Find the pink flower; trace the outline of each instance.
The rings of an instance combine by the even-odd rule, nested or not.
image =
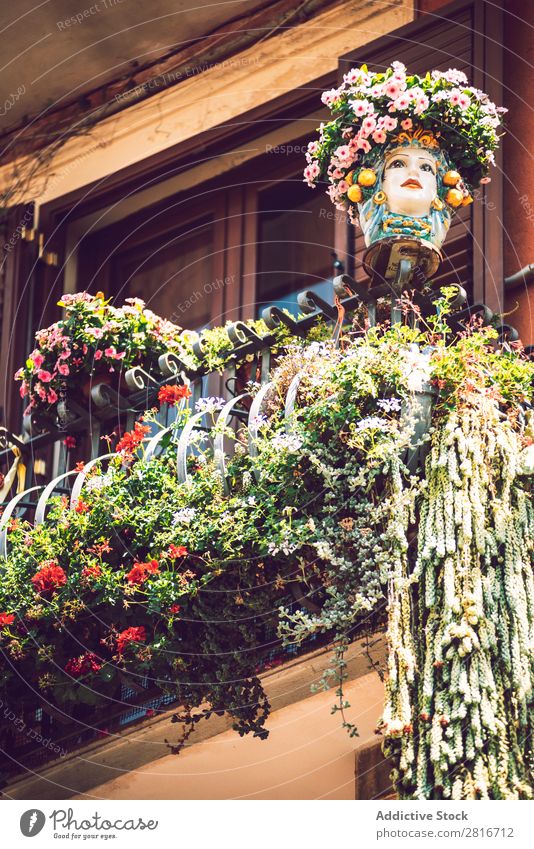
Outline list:
[[[402,89],[401,82],[397,79],[391,79],[386,82],[385,87],[385,93],[394,101],[399,95]]]
[[[335,156],[344,163],[348,163],[351,159],[351,153],[350,149],[348,145],[342,145],[335,150]]]
[[[372,97],[377,98],[383,96],[384,90],[384,86],[380,84],[377,84],[371,88],[370,93]]]
[[[347,192],[349,188],[349,186],[346,180],[341,180],[338,184],[337,188],[340,193],[343,194]]]
[[[28,394],[28,386],[25,380],[20,387],[19,389],[20,397],[23,398]]]
[[[69,367],[67,364],[58,364],[57,369],[60,374],[64,376],[68,376],[70,372]]]
[[[431,75],[435,78],[443,78],[450,82],[454,84],[467,84],[467,79],[466,75],[462,72],[455,69],[450,69],[445,72],[441,73],[437,71],[433,71]]]
[[[71,353],[71,349],[67,347],[59,356],[59,359],[67,359],[70,357]]]
[[[359,138],[357,143],[357,147],[358,151],[360,149],[364,151],[364,153],[368,153],[371,149],[371,144],[367,141],[368,140],[363,138]]]
[[[373,133],[372,137],[375,143],[380,144],[384,143],[385,142],[387,137],[385,132],[382,130],[377,130]]]
[[[376,127],[376,119],[372,116],[368,116],[363,120],[361,130],[362,133],[365,133],[365,135],[368,135],[374,131]]]
[[[373,111],[373,107],[369,108],[371,106],[367,100],[356,100],[351,103],[355,115],[360,117],[365,115]]]
[[[39,370],[38,375],[39,380],[43,382],[44,383],[49,383],[52,379],[52,375],[49,371],[43,370]]]
[[[471,105],[471,101],[469,97],[465,94],[461,93],[459,97],[459,105],[462,110],[466,109]]]
[[[102,350],[99,349],[95,351],[94,358],[97,361],[101,359],[103,355]]]
[[[46,400],[46,391],[43,386],[39,383],[37,383],[34,388],[34,389],[42,400]]]
[[[53,404],[57,402],[58,400],[58,396],[55,390],[51,389],[50,390],[47,397],[48,403]]]
[[[398,124],[398,119],[387,116],[383,116],[378,123],[381,124],[381,128],[388,132],[395,130]]]
[[[348,85],[358,83],[360,77],[360,73],[361,73],[359,69],[354,68],[347,72],[344,76],[344,82]]]
[[[87,332],[92,334],[91,335],[96,339],[98,339],[102,337],[103,333],[102,329],[98,327],[93,327],[95,328],[89,328]]]
[[[108,357],[115,358],[116,354],[116,350],[114,346],[109,346],[111,347],[106,348],[104,352],[104,354]]]
[[[408,130],[412,128],[412,120],[411,118],[407,118],[402,121],[401,120],[401,125],[402,129],[407,130]]]
[[[402,94],[397,97],[392,105],[395,109],[403,111],[407,109],[410,104],[410,98],[406,94]],[[390,108],[391,110],[391,105]]]
[[[36,368],[40,368],[40,367],[44,361],[44,356],[40,353],[37,351],[33,351],[30,357],[33,363]]]
[[[310,186],[314,186],[315,179],[319,176],[320,172],[320,168],[317,162],[312,162],[305,168],[303,173],[304,179]]]
[[[340,93],[338,89],[333,89],[324,92],[321,96],[322,102],[329,108],[333,103],[339,99]]]
[[[415,110],[415,114],[419,115],[427,109],[429,105],[429,100],[426,95],[422,95],[417,98]]]
[[[451,106],[455,106],[459,105],[460,101],[461,92],[457,89],[453,89],[450,93],[450,97],[449,98]]]

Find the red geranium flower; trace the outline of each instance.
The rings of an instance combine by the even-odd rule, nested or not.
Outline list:
[[[68,435],[70,436],[66,436],[63,442],[66,447],[70,449],[74,449],[75,448],[77,444],[76,439],[74,436]]]
[[[15,614],[0,613],[0,628],[2,628],[13,623],[15,620]]]
[[[141,585],[145,582],[150,574],[155,574],[159,572],[159,566],[158,561],[154,560],[144,563],[136,563],[134,566],[126,576],[129,583]]]
[[[84,501],[80,498],[77,503],[75,508],[75,512],[80,513],[84,513],[89,511],[90,510],[90,506]]]
[[[148,425],[143,425],[136,421],[133,431],[125,432],[123,437],[118,441],[116,448],[116,453],[121,453],[126,456],[132,456],[133,453],[142,442],[144,438],[150,429]]]
[[[173,544],[170,544],[168,550],[168,556],[172,559],[177,559],[184,556],[188,555],[188,549],[184,546],[177,546]]]
[[[170,606],[169,611],[169,613],[174,614],[172,615],[179,613],[181,607],[178,603],[174,603]]]
[[[59,587],[65,585],[67,581],[67,576],[63,569],[52,561],[50,561],[42,566],[31,579],[32,584],[38,593],[49,592],[53,592]]]
[[[102,667],[100,660],[94,653],[85,653],[77,657],[69,659],[64,668],[67,673],[73,677],[77,678],[92,672],[98,672]]]
[[[147,577],[145,571],[141,565],[136,565],[129,572],[126,577],[129,583],[134,584],[140,585],[144,583]]]
[[[117,654],[122,655],[126,647],[133,642],[145,642],[146,638],[146,629],[142,626],[134,626],[126,629],[118,634],[116,643],[117,645]]]
[[[96,543],[91,547],[87,549],[89,553],[95,554],[97,556],[101,557],[105,553],[109,553],[113,551],[109,544],[109,539],[105,539],[100,543]]]
[[[102,572],[100,565],[96,564],[91,566],[87,566],[83,568],[81,573],[82,577],[87,578],[97,578],[101,576]]]
[[[170,406],[175,406],[180,400],[189,398],[192,394],[188,386],[178,385],[166,385],[161,387],[158,393],[158,400],[162,403],[166,403]]]

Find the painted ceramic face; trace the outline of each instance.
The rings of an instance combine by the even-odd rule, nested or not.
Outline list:
[[[382,188],[386,195],[388,207],[392,212],[417,217],[421,217],[429,215],[431,208],[431,203],[437,194],[436,161],[432,154],[422,148],[412,147],[402,147],[390,152],[386,156]]]

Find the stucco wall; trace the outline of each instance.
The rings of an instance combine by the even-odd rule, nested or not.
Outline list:
[[[250,736],[240,738],[234,731],[228,731],[187,748],[178,756],[169,755],[134,771],[127,772],[76,798],[85,799],[250,799],[261,800],[284,799],[355,799],[355,751],[375,737],[374,730],[382,708],[383,686],[375,673],[370,673],[346,685],[346,694],[352,706],[347,716],[357,724],[360,736],[352,739],[342,727],[339,713],[331,714],[331,707],[335,699],[333,691],[317,694],[273,713],[268,722],[270,733],[267,741],[260,741]]]

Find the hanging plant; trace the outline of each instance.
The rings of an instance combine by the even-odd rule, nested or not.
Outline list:
[[[202,367],[208,371],[221,369],[233,359],[234,344],[228,334],[229,321],[224,327],[203,330],[201,334],[180,327],[154,313],[139,298],[127,298],[123,306],[114,306],[100,292],[93,296],[86,292],[65,294],[57,304],[65,310],[63,317],[49,327],[40,330],[35,334],[36,347],[29,355],[24,366],[16,371],[15,380],[21,381],[20,396],[29,400],[24,414],[36,414],[50,425],[56,423],[59,402],[73,397],[85,406],[92,385],[99,383],[119,384],[126,371],[139,365],[158,379],[162,378],[158,363],[159,356],[170,353],[176,355],[186,369],[193,371]],[[292,336],[285,325],[281,324],[272,331],[276,342],[282,343]],[[258,334],[265,335],[269,331],[263,320],[250,320],[245,323]],[[198,342],[201,357],[193,349]],[[321,335],[321,326],[313,331]]]
[[[404,798],[501,799],[533,798],[533,768],[534,581],[532,569],[534,540],[534,513],[528,481],[522,474],[521,457],[524,449],[519,431],[488,397],[472,392],[461,408],[452,412],[437,428],[426,468],[426,487],[421,498],[417,558],[412,569],[393,579],[389,634],[391,648],[386,707],[381,725],[387,739],[386,750],[398,764],[394,777],[399,794]]]

